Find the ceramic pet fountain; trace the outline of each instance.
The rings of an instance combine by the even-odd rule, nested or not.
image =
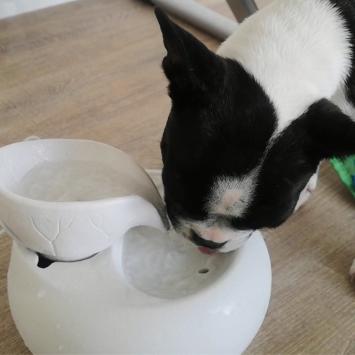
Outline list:
[[[257,231],[242,249],[233,253],[209,256],[199,252],[193,244],[173,232],[166,232],[166,218],[161,197],[150,177],[126,154],[108,145],[87,140],[44,139],[16,143],[0,148],[0,220],[7,233],[14,239],[8,275],[8,292],[11,311],[16,325],[27,347],[35,354],[52,353],[179,354],[239,354],[248,346],[262,323],[269,303],[271,279],[270,259],[262,237]]]

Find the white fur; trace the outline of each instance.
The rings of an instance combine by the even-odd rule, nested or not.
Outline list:
[[[237,231],[233,229],[226,227],[215,225],[213,224],[209,226],[209,224],[204,222],[205,223],[194,223],[193,228],[197,234],[206,240],[211,241],[218,243],[222,243],[227,242],[223,247],[219,249],[219,252],[227,252],[238,249],[245,243],[252,233],[250,230],[246,231]]]
[[[228,252],[240,248],[247,240],[253,231],[237,231],[218,222],[218,215],[223,215],[242,216],[248,207],[252,199],[255,188],[256,180],[259,170],[259,166],[247,175],[237,179],[230,177],[223,177],[218,179],[214,184],[208,207],[210,214],[217,215],[206,221],[200,222],[189,222],[189,227],[193,230],[201,237],[206,240],[221,243],[228,242],[218,251],[222,252]],[[186,226],[186,222],[181,225]]]
[[[346,97],[345,93],[345,89],[343,85],[336,91],[336,92],[332,98],[332,102],[338,106],[342,111],[352,119],[355,120],[355,109],[353,105],[348,100]]]
[[[214,214],[230,215],[237,216],[242,216],[248,207],[252,199],[255,188],[256,180],[259,169],[258,167],[246,176],[241,177],[237,179],[230,177],[220,177],[215,183],[212,189],[212,193],[209,201],[209,211]]]
[[[349,35],[342,18],[327,0],[275,0],[272,4],[263,9],[242,23],[238,29],[219,47],[218,54],[237,60],[262,86],[276,108],[278,120],[278,132],[285,128],[290,122],[304,112],[309,105],[322,98],[330,99],[345,80],[349,72],[351,55],[351,47],[348,39]]]
[[[218,251],[223,253],[238,249],[248,240],[251,235],[253,231],[252,230],[240,231],[235,230],[222,225],[218,225],[214,219],[209,219],[209,220],[201,222],[186,220],[181,220],[180,224],[177,228],[177,231],[185,236],[185,237],[190,238],[191,236],[190,234],[192,230],[197,233],[203,239],[217,243],[221,243],[228,242]]]
[[[296,205],[295,210],[297,210],[308,201],[310,197],[314,191],[317,185],[318,177],[318,170],[317,173],[313,175],[309,181],[306,186],[301,193],[298,201]]]
[[[253,232],[254,231],[238,231],[240,232],[233,231],[229,240],[228,241],[219,251],[223,253],[227,253],[238,249],[244,245],[246,241],[250,238]]]

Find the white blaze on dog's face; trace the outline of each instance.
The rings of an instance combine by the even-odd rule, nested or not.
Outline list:
[[[209,209],[211,213],[218,215],[242,216],[246,210],[251,201],[256,182],[257,169],[255,169],[247,175],[240,178],[222,177],[217,179],[212,188],[211,196],[209,199]]]
[[[204,222],[191,223],[190,228],[198,234],[203,239],[222,245],[219,249],[220,252],[228,252],[240,248],[248,239],[252,234],[253,230],[238,230],[230,226],[226,221],[230,218],[242,217],[250,204],[253,195],[258,168],[248,174],[248,175],[238,179],[237,178],[223,177],[217,179],[212,188],[212,192],[208,204],[209,216],[215,216]]]
[[[191,223],[191,230],[196,232],[198,236],[204,240],[204,242],[196,241],[192,235],[191,240],[195,242],[198,246],[206,246],[207,248],[214,249],[208,242],[213,242],[220,246],[217,247],[218,251],[223,253],[232,251],[238,249],[243,246],[245,242],[249,239],[253,232],[252,230],[242,231],[231,228],[227,226],[222,226],[215,222],[210,226],[208,221],[204,222],[198,223]]]
[[[222,177],[217,179],[213,185],[206,206],[208,210],[208,217],[202,220],[191,220],[179,219],[176,228],[182,233],[198,245],[204,247],[211,249],[218,249],[219,252],[228,252],[240,248],[249,238],[254,231],[249,229],[243,230],[239,230],[233,227],[231,221],[237,217],[241,218],[246,211],[252,200],[258,169],[255,169],[247,175],[240,178]]]
[[[322,159],[355,153],[355,123],[336,106],[328,100],[321,97],[309,106],[293,112],[301,112],[300,117],[294,117],[286,124],[279,125],[278,116],[280,109],[276,109],[266,89],[236,60],[221,57],[211,52],[198,40],[168,19],[165,14],[157,9],[156,14],[161,28],[167,53],[162,65],[165,74],[169,81],[169,93],[172,105],[161,143],[163,163],[163,180],[167,212],[174,227],[198,245],[225,252],[238,248],[247,240],[253,230],[276,227],[283,223],[294,211],[300,196]],[[293,87],[290,82],[289,89]]]

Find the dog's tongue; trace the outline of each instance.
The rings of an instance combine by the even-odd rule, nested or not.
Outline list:
[[[199,251],[205,254],[212,255],[216,253],[217,252],[207,247],[198,247]]]

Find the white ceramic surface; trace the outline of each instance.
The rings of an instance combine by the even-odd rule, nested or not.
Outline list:
[[[264,318],[269,303],[271,280],[270,259],[264,242],[260,233],[256,233],[239,252],[220,256],[212,263],[215,269],[209,274],[199,274],[205,280],[185,296],[179,293],[172,297],[160,291],[153,296],[141,291],[135,287],[125,273],[120,261],[121,247],[114,246],[86,260],[70,263],[57,262],[45,269],[37,268],[38,256],[14,241],[8,277],[8,292],[11,310],[16,325],[28,348],[35,354],[55,353],[64,354],[74,353],[123,354],[240,354],[249,344],[257,332]],[[190,273],[198,273],[201,266],[206,267],[205,262],[190,255],[192,268]],[[126,234],[125,239],[137,237],[135,228]],[[170,287],[177,288],[174,280]],[[145,275],[149,277],[149,266]],[[132,272],[141,272],[134,268]],[[123,255],[127,251],[123,247]]]
[[[247,347],[257,332],[264,318],[269,303],[271,284],[271,270],[269,256],[262,236],[257,232],[239,252],[210,257],[199,253],[196,247],[181,237],[165,231],[161,219],[165,217],[161,197],[148,175],[126,155],[114,148],[96,142],[69,140],[37,140],[15,144],[0,149],[0,165],[5,168],[0,171],[0,219],[14,238],[8,277],[8,294],[11,311],[16,325],[28,348],[35,354],[53,353],[177,354],[239,354]],[[46,268],[39,268],[37,251],[61,260],[78,260],[73,262],[55,262]],[[76,176],[81,184],[69,185]],[[161,188],[161,180],[156,175],[154,180]],[[85,201],[94,197],[99,198],[95,201]],[[113,193],[115,197],[107,198]]]
[[[0,148],[0,220],[10,235],[30,249],[56,260],[78,260],[86,258],[109,247],[129,229],[138,225],[147,225],[163,229],[164,207],[158,191],[149,177],[128,155],[113,147],[93,141],[61,139],[28,140]]]

